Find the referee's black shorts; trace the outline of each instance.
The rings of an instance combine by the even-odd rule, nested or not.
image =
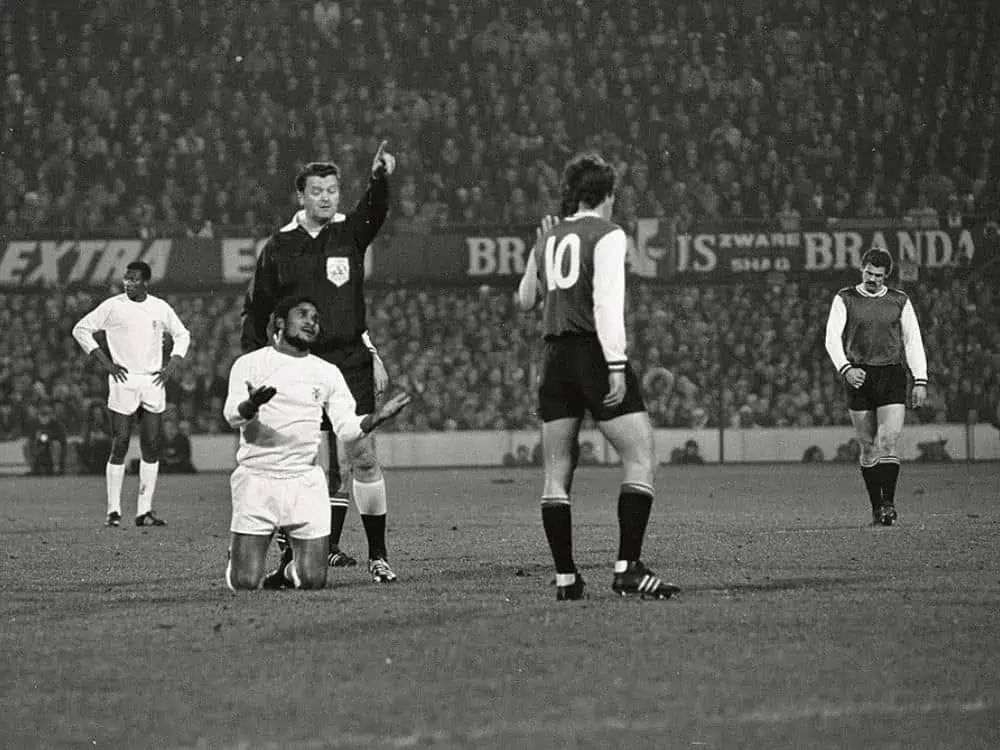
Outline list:
[[[541,379],[539,386],[539,415],[544,423],[567,418],[583,418],[588,411],[597,422],[608,421],[626,414],[646,411],[637,376],[628,364],[625,369],[626,393],[624,400],[617,406],[608,409],[602,403],[609,390],[608,369],[602,348],[596,335],[579,334],[545,338]]]
[[[373,356],[361,340],[353,343],[348,343],[326,351],[316,353],[320,358],[335,365],[340,369],[357,404],[356,415],[370,414],[375,411]],[[332,430],[332,426],[324,410],[320,430],[328,432]]]
[[[882,406],[893,404],[905,404],[907,393],[907,373],[902,363],[878,366],[864,365],[851,365],[855,367],[859,367],[865,371],[866,377],[861,387],[856,389],[845,383],[849,411],[873,411]]]

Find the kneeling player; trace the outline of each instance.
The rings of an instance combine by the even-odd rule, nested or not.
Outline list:
[[[354,399],[339,369],[308,352],[319,333],[319,314],[315,303],[307,297],[292,297],[280,301],[273,312],[276,333],[272,345],[239,357],[232,367],[224,413],[228,422],[241,430],[236,468],[231,477],[232,503],[230,558],[226,573],[227,584],[234,590],[259,588],[264,578],[267,552],[274,532],[284,530],[290,538],[294,557],[276,575],[284,584],[301,588],[322,588],[326,582],[330,522],[325,475],[315,462],[319,444],[320,422],[324,409],[337,436],[348,443],[371,433],[378,425],[399,413],[411,401],[408,394],[399,394],[373,413],[357,417]]]
[[[627,362],[624,313],[626,238],[624,231],[610,220],[614,203],[615,169],[598,156],[586,155],[575,158],[565,168],[563,204],[567,217],[559,224],[547,219],[530,258],[517,295],[523,310],[532,308],[538,296],[539,283],[544,300],[545,351],[539,397],[545,477],[542,505],[543,525],[556,567],[557,600],[582,599],[585,585],[573,562],[570,490],[576,463],[575,448],[582,420],[588,410],[621,458],[625,472],[618,499],[619,549],[611,588],[618,594],[666,599],[680,589],[659,579],[639,560],[654,496],[653,473],[655,460],[652,429],[636,377]]]

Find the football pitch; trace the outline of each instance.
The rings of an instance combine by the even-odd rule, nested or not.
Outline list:
[[[657,573],[683,587],[682,595],[665,603],[617,598],[609,587],[617,543],[617,470],[602,468],[580,470],[573,504],[576,559],[590,587],[588,601],[556,603],[539,510],[539,469],[389,471],[389,549],[400,583],[375,586],[364,568],[332,569],[327,590],[232,593],[224,585],[229,513],[228,475],[161,476],[155,506],[168,527],[105,529],[103,477],[0,480],[0,647],[0,748],[210,748],[222,750],[333,748],[701,748],[838,748],[998,748],[1000,737],[1000,465],[909,465],[900,474],[898,526],[872,529],[858,469],[842,465],[662,467],[644,558]],[[366,549],[357,512],[350,509],[343,547],[363,558]],[[138,480],[126,478],[123,515],[131,523]]]

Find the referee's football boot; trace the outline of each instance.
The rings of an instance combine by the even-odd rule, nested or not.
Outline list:
[[[167,526],[166,522],[158,518],[153,511],[149,511],[141,515],[135,517],[135,524],[137,527],[148,526]]]
[[[328,565],[331,567],[352,567],[357,565],[357,559],[339,549],[330,550],[328,554]]]
[[[293,552],[291,546],[287,541],[287,537],[285,537],[285,546],[278,546],[281,550],[281,557],[278,565],[276,569],[266,575],[261,585],[262,588],[268,590],[278,590],[286,588],[293,588],[293,584],[285,578],[285,568],[293,560]]]
[[[118,512],[111,512],[107,514],[106,519],[104,525],[108,527],[120,527],[121,523],[121,514]]]
[[[557,585],[556,592],[556,597],[557,601],[572,601],[586,599],[587,597],[585,592],[586,586],[584,579],[579,573],[576,573],[575,581],[569,585],[563,586]]]
[[[875,513],[875,523],[884,526],[892,526],[895,521],[898,517],[897,511],[892,503],[883,503]]]
[[[612,590],[622,596],[637,596],[643,599],[667,599],[680,591],[678,586],[664,581],[657,576],[640,561],[630,561],[625,571],[613,575]]]
[[[378,583],[392,583],[397,581],[397,577],[389,565],[386,559],[382,558],[370,559],[367,566],[373,582]]]

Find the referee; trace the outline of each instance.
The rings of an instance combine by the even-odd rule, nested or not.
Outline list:
[[[311,352],[340,368],[357,403],[358,415],[374,413],[376,397],[386,388],[388,379],[384,367],[367,335],[364,283],[364,254],[384,222],[388,208],[388,178],[395,170],[395,160],[382,140],[372,163],[370,184],[352,213],[340,213],[340,170],[333,162],[309,162],[296,177],[295,184],[300,211],[268,239],[259,257],[243,306],[241,344],[245,353],[269,344],[268,325],[277,301],[291,295],[306,295],[318,303],[321,335]],[[369,548],[369,572],[374,582],[385,583],[397,580],[389,565],[386,538],[387,501],[384,477],[375,452],[374,436],[369,435],[344,447],[353,475],[352,492],[365,529]],[[339,547],[348,501],[339,475],[336,440],[331,438],[329,422],[324,415],[319,461],[326,468],[331,509],[331,530],[328,563],[335,568],[357,563]]]
[[[826,329],[826,349],[834,365],[845,381],[849,413],[861,445],[861,473],[870,499],[874,525],[891,526],[896,519],[895,494],[900,467],[897,446],[905,419],[907,380],[904,358],[913,376],[912,405],[920,409],[927,397],[927,362],[920,329],[912,303],[904,292],[887,287],[886,280],[893,268],[892,258],[884,248],[872,247],[861,258],[862,283],[839,290],[832,302]]]

